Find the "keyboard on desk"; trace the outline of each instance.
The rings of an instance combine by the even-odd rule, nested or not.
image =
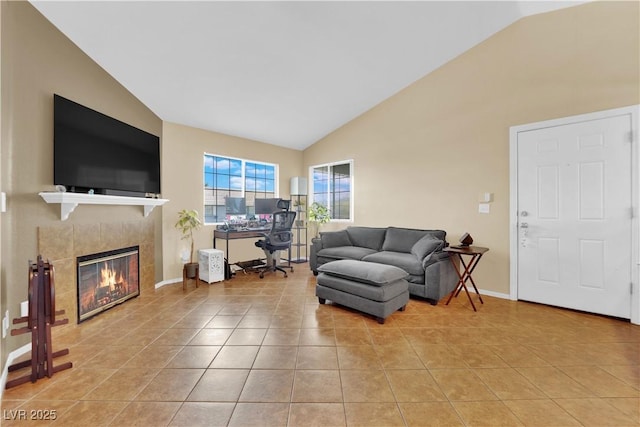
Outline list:
[[[235,228],[230,228],[227,230],[218,230],[221,231],[227,231],[231,233],[236,232],[257,231],[263,232],[271,230],[269,229],[271,228],[257,227],[239,227]]]

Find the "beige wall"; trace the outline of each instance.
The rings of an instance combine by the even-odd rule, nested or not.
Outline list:
[[[177,219],[177,212],[183,209],[196,209],[203,219],[203,157],[205,153],[220,155],[277,164],[279,171],[278,196],[285,198],[289,196],[289,178],[301,175],[302,151],[289,149],[176,124],[163,122],[163,150],[162,154],[163,188],[163,197],[170,200],[163,208],[163,242],[164,280],[170,280],[182,277],[182,263],[180,259],[181,250],[187,243],[181,239],[181,234],[173,227]],[[263,252],[254,246],[256,239],[230,241],[230,262],[255,259],[263,256]],[[203,226],[195,235],[195,249],[213,248],[212,243],[214,226]],[[216,248],[224,250],[224,240]]]
[[[3,33],[3,12],[5,0],[0,0],[0,141],[4,140],[2,131],[3,113],[3,101],[4,85],[2,84],[3,80],[3,61],[1,52],[4,52]],[[4,280],[4,264],[2,258],[2,244],[0,244],[0,323],[6,308],[6,288]],[[0,346],[0,367],[4,368],[8,352],[3,342]],[[2,178],[2,156],[3,151],[0,143],[0,191],[3,191]],[[0,219],[0,242],[2,242],[2,224]],[[3,215],[0,212],[0,217]]]
[[[606,2],[588,4],[523,19],[433,72],[307,149],[304,153],[305,170],[311,165],[350,158],[354,159],[355,221],[357,225],[385,226],[392,225],[426,228],[442,228],[448,232],[449,241],[456,242],[464,232],[470,232],[476,244],[491,248],[473,276],[481,288],[504,294],[509,294],[509,127],[549,119],[631,105],[640,103],[639,67],[639,2]],[[482,192],[495,193],[490,214],[478,214],[478,195]]]
[[[0,265],[1,311],[9,310],[10,318],[19,317],[19,303],[27,298],[27,268],[29,260],[35,260],[38,254],[37,231],[39,227],[78,226],[92,224],[113,224],[145,221],[155,229],[155,272],[149,280],[155,281],[162,276],[162,266],[160,232],[162,211],[157,209],[145,220],[141,207],[111,206],[79,206],[63,224],[60,220],[60,205],[48,205],[38,196],[38,192],[53,190],[53,94],[57,93],[159,136],[162,130],[162,121],[81,51],[47,21],[28,2],[2,1],[1,47],[2,127],[0,151],[0,188],[7,193],[8,211],[0,215],[2,239],[1,244],[2,261]],[[3,339],[1,364],[5,364],[8,353],[29,341],[29,334]]]

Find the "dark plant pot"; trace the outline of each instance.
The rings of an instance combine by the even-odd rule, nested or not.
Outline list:
[[[186,271],[186,276],[188,279],[192,279],[196,277],[196,267],[199,265],[196,263],[186,263],[184,267]]]

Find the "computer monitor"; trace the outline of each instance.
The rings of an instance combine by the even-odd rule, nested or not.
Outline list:
[[[263,199],[255,199],[255,215],[270,215],[274,212],[282,210],[278,208],[278,202],[282,199],[276,198],[267,198]]]
[[[246,203],[245,198],[241,197],[225,197],[225,203],[226,215],[246,215]]]

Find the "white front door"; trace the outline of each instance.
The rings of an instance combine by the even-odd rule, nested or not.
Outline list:
[[[518,299],[630,319],[631,310],[632,196],[631,119],[629,114],[517,132],[517,295]]]

